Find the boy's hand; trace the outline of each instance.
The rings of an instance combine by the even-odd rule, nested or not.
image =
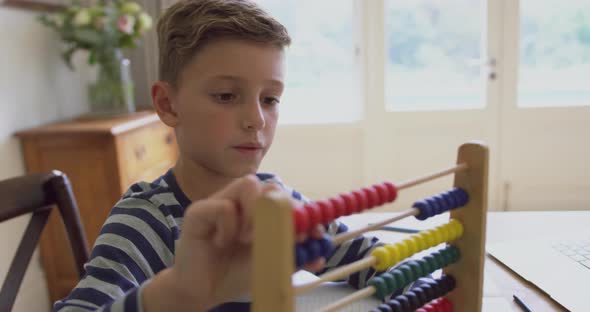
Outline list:
[[[143,301],[145,310],[149,312],[163,310],[186,311],[204,311],[222,303],[237,299],[247,294],[250,285],[252,222],[253,205],[256,199],[264,193],[273,190],[279,190],[278,186],[270,184],[263,184],[254,176],[248,176],[237,180],[208,198],[192,203],[185,212],[181,236],[176,246],[174,265],[157,274],[143,291]],[[316,271],[323,267],[324,260],[320,259],[306,266],[305,270]],[[312,236],[319,238],[323,233],[319,226]],[[306,238],[298,236],[298,240]]]

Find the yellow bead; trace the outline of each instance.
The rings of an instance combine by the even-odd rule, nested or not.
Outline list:
[[[401,242],[397,242],[395,245],[399,251],[400,253],[400,260],[407,258],[409,256],[410,256],[408,248],[405,243]]]
[[[411,238],[414,242],[417,248],[417,252],[421,251],[427,248],[427,244],[426,243],[423,239],[423,237],[419,235],[419,233],[417,234],[412,236]]]
[[[443,242],[443,240],[440,233],[435,229],[431,229],[426,232],[432,237],[433,241],[433,245],[431,246],[435,246]]]
[[[449,241],[449,233],[446,227],[444,225],[436,228],[436,230],[441,238],[441,243]]]
[[[451,219],[450,223],[454,229],[456,234],[455,240],[456,239],[458,239],[462,237],[464,230],[464,228],[461,222],[455,219]]]
[[[389,266],[390,262],[390,255],[388,251],[385,247],[378,247],[372,251],[371,255],[377,259],[377,263],[372,266],[378,271],[382,271],[386,270]]]
[[[402,258],[401,259],[402,254],[401,253],[398,245],[396,244],[389,244],[384,246],[387,251],[388,250],[390,263],[389,264],[390,267],[398,263]]]
[[[444,225],[446,228],[449,234],[449,241],[454,241],[456,238],[457,236],[456,229],[450,222]]]
[[[436,245],[434,239],[434,237],[432,237],[431,233],[427,231],[423,231],[418,234],[421,238],[424,243],[425,243],[425,248],[423,249],[427,249]]]
[[[418,251],[415,242],[410,238],[409,238],[402,241],[406,246],[408,251],[408,256],[410,256],[414,254]]]

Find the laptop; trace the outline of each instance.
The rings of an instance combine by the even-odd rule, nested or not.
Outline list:
[[[501,243],[490,243],[486,248],[487,252],[523,278],[535,285],[557,302],[567,309],[573,312],[585,312],[590,311],[589,289],[590,281],[590,230],[584,233],[570,234],[566,236],[547,238],[536,238],[532,240],[518,240]]]

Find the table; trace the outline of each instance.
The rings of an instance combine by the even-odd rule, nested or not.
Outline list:
[[[528,211],[526,212],[489,212],[487,218],[486,244],[506,241],[516,239],[524,239],[533,238],[539,235],[558,234],[568,232],[579,232],[587,229],[590,224],[590,211]],[[501,263],[486,254],[484,269],[484,306],[493,300],[504,299],[513,312],[522,311],[512,299],[512,295],[517,294],[534,312],[555,311],[568,311],[557,303],[535,286],[523,279]],[[345,217],[340,220],[352,230],[397,214],[393,213],[367,213]],[[396,222],[394,226],[422,229],[427,229],[445,223],[448,219],[448,213],[423,221],[419,221],[412,217]],[[386,231],[375,231],[367,233],[377,237],[386,242],[396,242],[410,234]]]

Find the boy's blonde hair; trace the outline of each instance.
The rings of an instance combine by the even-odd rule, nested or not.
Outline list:
[[[241,39],[254,42],[273,45],[282,48],[289,45],[291,40],[285,27],[269,15],[256,4],[247,0],[180,0],[167,9],[159,19],[157,26],[159,55],[159,78],[175,86],[179,83],[179,79],[183,68],[191,61],[198,51],[204,47],[209,41],[220,39]]]

